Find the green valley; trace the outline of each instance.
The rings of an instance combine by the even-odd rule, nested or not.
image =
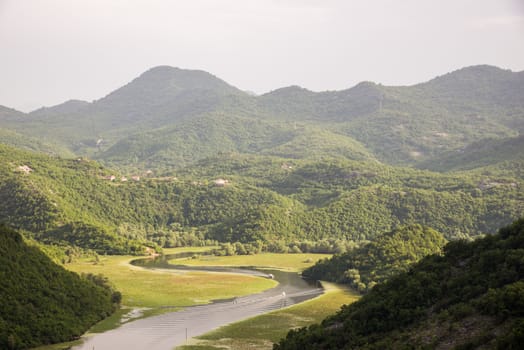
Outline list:
[[[434,347],[449,338],[464,349],[470,344],[513,345],[521,336],[520,303],[520,222],[496,232],[524,215],[524,74],[484,65],[467,67],[412,86],[388,86],[366,81],[344,90],[315,92],[292,85],[259,96],[247,93],[206,72],[162,66],[152,68],[127,84],[92,102],[73,100],[25,114],[0,105],[0,220],[8,237],[4,264],[39,274],[34,266],[23,265],[22,255],[38,254],[38,265],[52,266],[37,249],[74,272],[92,274],[86,279],[67,273],[67,281],[44,287],[41,296],[10,304],[7,316],[0,318],[0,347],[21,348],[72,339],[113,311],[110,285],[121,291],[125,305],[133,307],[185,306],[252,293],[271,287],[275,281],[238,275],[228,281],[204,272],[169,273],[148,271],[128,265],[133,256],[157,255],[185,247],[212,250],[213,256],[196,255],[182,263],[193,266],[249,266],[296,269],[309,278],[346,284],[365,297],[320,324],[292,332],[276,349],[293,349],[312,344],[318,348],[381,348],[385,343]],[[322,321],[301,305],[227,327],[202,338],[194,347],[210,347],[215,340],[228,345],[228,335],[237,335],[242,326],[253,327],[253,341],[266,349],[289,329]],[[55,321],[69,326],[62,334],[54,323],[33,322],[50,326],[34,337],[18,317],[55,294],[62,301],[65,284],[100,293],[80,295],[88,304],[98,299],[100,308],[73,323],[69,312],[78,306],[64,303],[63,309],[49,301],[48,306],[66,319]],[[315,311],[329,304],[319,315],[326,316],[356,297],[337,288],[331,304],[327,295],[308,302]],[[13,286],[24,285],[2,269],[8,301],[17,293]],[[480,331],[463,341],[455,339],[470,322]],[[262,339],[264,322],[290,326],[268,331],[268,339]],[[156,287],[146,293],[137,280]],[[435,334],[428,334],[427,328],[437,329]],[[487,330],[493,326],[501,336]]]

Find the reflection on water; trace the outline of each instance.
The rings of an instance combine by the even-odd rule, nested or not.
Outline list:
[[[279,282],[278,286],[264,292],[237,298],[225,300],[218,300],[211,304],[189,307],[181,311],[168,313],[134,321],[125,324],[116,329],[89,337],[82,345],[73,347],[73,350],[103,350],[124,349],[171,350],[175,346],[185,344],[186,339],[206,333],[220,326],[298,303],[322,294],[322,289],[303,279],[296,273],[274,270],[258,270],[246,268],[220,267],[192,267],[168,264],[170,260],[192,256],[196,253],[186,252],[153,258],[139,259],[132,261],[133,265],[148,268],[177,269],[250,274],[265,277],[272,273],[275,280]]]

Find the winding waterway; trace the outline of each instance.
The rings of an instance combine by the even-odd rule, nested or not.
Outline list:
[[[271,273],[279,283],[276,287],[259,293],[233,299],[215,301],[210,304],[188,307],[183,310],[137,320],[124,324],[118,328],[102,333],[89,336],[82,345],[73,347],[72,350],[112,350],[117,349],[140,350],[171,350],[176,346],[185,344],[187,339],[203,334],[224,325],[298,303],[322,294],[323,290],[304,280],[296,273],[273,270],[258,270],[247,268],[208,267],[192,267],[169,264],[168,260],[182,257],[176,254],[154,259],[137,259],[130,263],[134,265],[154,269],[177,269],[207,271],[221,273],[240,273],[268,277]]]

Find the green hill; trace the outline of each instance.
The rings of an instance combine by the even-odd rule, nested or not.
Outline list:
[[[25,349],[41,345],[68,341],[79,337],[94,324],[111,314],[115,309],[115,303],[119,301],[119,294],[112,291],[103,278],[94,276],[82,278],[76,274],[68,271],[52,262],[48,257],[37,248],[28,246],[19,234],[0,225],[0,349]],[[97,285],[92,281],[98,281]]]
[[[444,255],[430,255],[404,272],[373,288],[369,293],[353,304],[344,307],[335,315],[325,320],[319,325],[292,331],[278,344],[274,346],[274,350],[299,349],[374,349],[395,348],[520,349],[524,340],[524,272],[522,259],[524,250],[524,219],[500,230],[498,234],[486,237],[469,243],[462,241],[451,242],[444,249]]]
[[[70,100],[61,104],[51,107],[43,107],[36,110],[28,114],[32,117],[37,117],[43,119],[55,116],[56,115],[66,115],[73,114],[88,108],[90,104],[89,102],[78,100]]]
[[[376,162],[354,161],[339,159],[303,160],[292,160],[280,158],[237,155],[227,155],[199,162],[196,166],[187,168],[182,174],[200,177],[217,176],[247,183],[268,189],[302,204],[288,210],[286,215],[280,215],[278,219],[273,217],[273,225],[258,225],[258,230],[283,237],[295,237],[315,241],[332,238],[360,241],[373,239],[382,233],[391,231],[400,225],[418,223],[435,228],[449,239],[472,237],[480,233],[495,233],[498,227],[509,223],[521,215],[523,211],[521,180],[505,176],[473,173],[451,174],[441,174],[411,169],[391,167]],[[220,226],[222,232],[242,230],[244,220],[241,215],[229,219]]]
[[[304,158],[315,159],[333,155],[355,160],[374,159],[373,155],[361,144],[349,137],[337,134],[324,129],[312,126],[303,126],[296,128],[288,123],[280,123],[222,114],[195,117],[172,126],[132,135],[120,141],[102,153],[97,154],[95,158],[119,168],[152,169],[161,170],[178,169],[194,164],[196,160],[226,153],[257,154],[277,156],[283,158]]]
[[[248,211],[256,211],[260,208],[273,205],[285,208],[290,201],[271,191],[247,185],[237,184],[222,188],[207,180],[191,181],[179,181],[173,178],[149,179],[145,177],[139,181],[134,180],[122,181],[120,174],[104,168],[95,162],[83,159],[66,160],[20,150],[0,145],[0,217],[11,226],[26,231],[39,240],[46,242],[63,242],[95,250],[100,253],[134,254],[143,253],[145,246],[153,247],[157,243],[169,246],[191,244],[202,245],[206,239],[215,239],[206,235],[209,225],[215,225],[233,216],[242,215]],[[107,178],[112,175],[119,178],[113,181]]]
[[[402,87],[392,87],[366,82],[342,91],[313,92],[296,86],[279,89],[260,96],[252,96],[205,72],[161,66],[150,69],[126,85],[92,103],[73,101],[25,114],[4,108],[0,112],[0,127],[64,147],[78,156],[90,156],[123,168],[163,165],[161,161],[177,169],[225,150],[243,153],[257,152],[294,158],[305,158],[309,147],[315,155],[328,156],[338,153],[352,159],[371,158],[396,165],[439,164],[431,161],[461,150],[481,140],[490,138],[495,140],[518,137],[524,129],[524,75],[489,66],[473,66],[449,73],[425,83]],[[147,156],[154,159],[150,162],[146,161]]]
[[[165,66],[158,66],[147,71],[126,85],[116,90],[100,100],[95,101],[91,107],[93,114],[104,114],[111,119],[106,121],[111,129],[126,129],[132,126],[139,126],[158,127],[168,125],[180,119],[198,115],[217,110],[225,98],[231,95],[235,95],[247,97],[248,95],[207,72],[195,70],[186,70]],[[104,122],[100,117],[95,122]]]
[[[435,228],[448,239],[469,238],[484,233],[495,233],[496,227],[512,221],[524,211],[522,179],[505,176],[474,173],[448,174],[387,166],[375,161],[357,161],[340,158],[317,158],[291,159],[269,156],[224,154],[217,158],[210,158],[179,172],[176,177],[134,172],[120,173],[91,160],[81,158],[68,160],[20,150],[0,144],[0,216],[12,227],[23,230],[43,242],[61,242],[95,250],[100,253],[140,254],[148,247],[212,243],[217,241],[251,243],[259,241],[269,250],[311,250],[309,243],[332,241],[324,251],[335,251],[334,242],[341,245],[370,240],[401,225],[418,223]],[[227,179],[227,184],[215,184],[216,179]]]
[[[303,271],[302,275],[309,279],[329,281],[351,285],[354,289],[364,292],[371,290],[378,283],[382,283],[393,276],[408,269],[414,263],[420,260],[427,255],[440,253],[446,241],[442,235],[430,228],[417,225],[407,225],[378,236],[371,242],[345,253],[336,255],[329,259],[321,260],[311,267]]]

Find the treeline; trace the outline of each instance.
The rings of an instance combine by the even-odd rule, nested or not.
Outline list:
[[[19,233],[0,225],[0,349],[25,349],[47,344],[69,341],[78,338],[91,326],[114,312],[121,299],[120,293],[114,290],[104,277],[92,275],[79,276],[55,264],[37,248],[26,245]]]
[[[369,291],[377,284],[385,281],[394,275],[407,270],[413,264],[428,255],[440,253],[446,241],[441,234],[430,228],[414,224],[401,227],[376,237],[374,241],[368,243],[344,253],[335,255],[329,259],[324,259],[318,262],[313,266],[302,272],[303,276],[310,279],[330,281],[338,283],[348,284],[356,290],[363,293]]]
[[[263,252],[282,253],[291,253],[295,254],[304,253],[333,254],[340,254],[353,249],[359,245],[353,241],[346,241],[337,239],[314,241],[296,241],[289,243],[283,240],[264,242],[260,240],[250,243],[243,243],[239,242],[229,243],[220,243],[219,248],[213,250],[213,254],[221,256],[222,255],[228,256],[239,255],[251,255]]]
[[[316,325],[289,332],[286,338],[274,346],[274,350],[303,349],[354,349],[415,348],[436,348],[443,346],[459,349],[489,348],[494,349],[520,349],[524,340],[524,220],[522,219],[492,235],[470,242],[460,240],[448,243],[444,249],[444,255],[430,255],[414,265],[408,271],[391,278],[385,283],[376,285],[369,293],[353,304],[344,307],[335,315]]]

